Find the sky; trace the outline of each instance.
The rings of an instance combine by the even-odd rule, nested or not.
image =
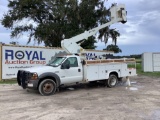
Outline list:
[[[126,5],[127,15],[127,24],[117,23],[109,27],[114,28],[119,31],[121,35],[117,40],[117,44],[122,51],[123,52],[115,55],[126,55],[137,54],[141,54],[145,52],[160,52],[160,4],[159,0],[112,0],[108,0],[105,4],[107,8],[113,3],[115,3],[115,2],[119,4],[121,3]],[[2,42],[8,44],[12,41],[18,42],[21,45],[33,45],[38,46],[38,44],[32,41],[30,44],[27,44],[28,36],[24,35],[20,37],[15,39],[11,39],[10,36],[10,30],[5,28],[0,24],[0,42]],[[7,6],[8,3],[7,0],[0,0],[0,20],[3,18],[3,14],[6,14],[8,9]],[[98,41],[96,45],[97,46],[96,50],[103,50],[108,45],[112,43],[112,39],[109,39],[109,41],[106,46],[103,42]],[[42,43],[41,46],[43,45]]]

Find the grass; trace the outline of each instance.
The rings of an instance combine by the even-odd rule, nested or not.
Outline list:
[[[141,59],[136,59],[136,66],[137,74],[140,75],[148,76],[153,77],[160,77],[160,72],[143,72],[142,69]],[[134,67],[133,64],[129,64],[128,67]]]
[[[137,74],[139,75],[143,75],[153,77],[160,77],[160,72],[143,72],[142,69],[142,65],[141,64],[137,64],[136,66]]]
[[[11,79],[7,80],[8,79],[1,81],[0,80],[0,84],[16,84],[17,83],[16,79]]]

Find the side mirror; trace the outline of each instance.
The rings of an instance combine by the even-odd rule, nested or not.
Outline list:
[[[84,60],[81,61],[82,65],[86,65],[86,61]]]
[[[61,67],[61,69],[64,69],[64,64],[62,64]]]
[[[70,68],[70,64],[68,64],[70,63],[66,64],[66,69],[69,69]]]

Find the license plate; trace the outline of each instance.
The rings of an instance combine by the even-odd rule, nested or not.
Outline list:
[[[33,87],[33,84],[32,83],[28,83],[28,87]]]

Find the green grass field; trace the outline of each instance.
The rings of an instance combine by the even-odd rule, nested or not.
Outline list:
[[[143,73],[142,68],[140,63],[136,65],[137,74],[139,75],[143,75],[153,77],[160,77],[160,72],[144,72]]]
[[[136,66],[137,74],[140,75],[148,76],[153,77],[160,77],[160,72],[143,72],[142,69],[141,59],[136,59]],[[129,66],[130,66],[130,65],[129,64]]]
[[[6,80],[0,81],[0,84],[16,84],[17,83],[16,79],[11,79],[13,80],[8,79],[10,80]]]

